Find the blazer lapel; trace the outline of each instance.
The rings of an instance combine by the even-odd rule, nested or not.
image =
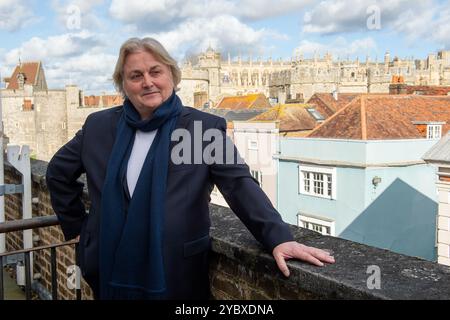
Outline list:
[[[111,125],[110,127],[111,131],[111,135],[113,143],[114,143],[116,136],[117,127],[118,123],[123,111],[123,107],[120,108],[118,108],[115,112],[114,111],[111,117]]]
[[[187,128],[189,121],[190,120],[189,115],[191,112],[191,111],[189,108],[185,107],[184,106],[177,122],[175,129],[182,128]]]

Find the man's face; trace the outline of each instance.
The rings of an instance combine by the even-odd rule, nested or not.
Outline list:
[[[140,114],[142,119],[146,119],[150,118],[153,112],[166,100],[170,97],[174,89],[173,77],[169,67],[155,59],[153,55],[146,51],[139,51],[128,54],[124,62],[123,86],[125,93]]]

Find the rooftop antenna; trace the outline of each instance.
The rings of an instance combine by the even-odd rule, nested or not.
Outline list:
[[[22,65],[21,56],[21,52],[19,49],[19,72],[22,72]]]

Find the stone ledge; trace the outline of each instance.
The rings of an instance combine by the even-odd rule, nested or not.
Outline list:
[[[212,264],[211,265],[212,291],[215,296],[230,299],[304,299],[450,299],[450,267],[412,257],[338,238],[321,235],[312,231],[294,226],[290,226],[296,240],[304,244],[332,251],[336,261],[336,264],[317,267],[298,261],[288,261],[291,274],[287,280],[278,270],[275,261],[259,244],[229,208],[211,205]],[[32,159],[32,179],[45,190],[45,175],[47,162]],[[381,272],[380,289],[369,289],[367,285],[368,278],[374,273],[367,273],[368,266],[379,266]],[[221,288],[214,287],[216,283],[223,284]]]
[[[211,205],[212,224],[211,233],[213,240],[212,251],[231,260],[237,264],[245,264],[246,268],[269,277],[279,286],[291,287],[311,294],[312,298],[323,299],[450,299],[450,268],[439,264],[416,258],[338,238],[321,235],[312,231],[294,226],[290,226],[296,240],[306,245],[331,250],[336,260],[336,264],[317,267],[298,261],[287,262],[292,274],[287,280],[279,271],[272,256],[266,253],[236,216],[227,208]],[[372,265],[379,266],[381,275],[380,283],[381,289],[369,289],[367,285],[368,279],[374,272],[367,273],[367,268]],[[226,224],[226,228],[219,227]]]

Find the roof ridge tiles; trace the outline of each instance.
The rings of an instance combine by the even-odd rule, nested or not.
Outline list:
[[[361,112],[360,110],[361,116],[361,139],[363,140],[367,140],[367,124],[366,105],[366,97],[363,95],[361,95],[360,100],[360,104]]]
[[[317,127],[312,130],[307,136],[308,137],[310,136],[330,122],[339,115],[344,112],[344,110],[348,109],[351,104],[361,96],[356,96],[356,97],[352,99],[352,100],[339,110],[337,111],[331,116],[322,123]]]

